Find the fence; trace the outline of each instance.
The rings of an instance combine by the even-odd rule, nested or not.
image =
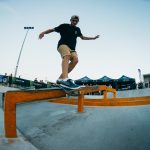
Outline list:
[[[16,78],[11,76],[0,75],[0,84],[5,85],[12,87],[13,85],[13,87],[17,87],[20,88],[18,87],[25,88],[34,86],[36,88],[34,89],[47,88],[47,84],[43,82],[32,81],[30,80],[20,78]]]

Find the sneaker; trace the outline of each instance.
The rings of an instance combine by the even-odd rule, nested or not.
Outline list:
[[[56,84],[60,84],[62,80],[60,79],[59,78],[56,82]]]
[[[70,79],[68,79],[69,82],[76,85],[76,86],[80,86],[76,84],[74,80]]]
[[[66,80],[68,81],[60,80],[59,83],[60,85],[65,88],[72,89],[79,89],[81,87],[79,86],[72,82],[74,81],[70,79]]]
[[[81,85],[77,84],[72,80],[72,82],[81,88],[87,87],[85,85]]]
[[[70,82],[71,82],[77,86],[79,86],[80,88],[87,87],[84,85],[80,85],[76,84],[74,80],[70,79],[69,78]]]

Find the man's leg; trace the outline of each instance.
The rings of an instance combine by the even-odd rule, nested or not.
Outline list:
[[[68,73],[69,73],[74,69],[78,62],[78,58],[79,57],[76,56],[72,57],[70,64],[69,62]]]
[[[62,73],[59,78],[59,79],[63,79],[68,78],[68,74],[69,73],[74,69],[78,62],[78,57],[76,52],[72,53],[72,55],[70,57],[70,59],[69,58],[69,55],[66,59],[66,56],[64,61],[62,61]],[[66,72],[67,70],[66,70],[68,67],[68,73],[66,75]],[[66,62],[68,62],[68,66],[67,67]],[[71,61],[70,62],[69,64],[69,60]]]
[[[68,78],[68,73],[69,63],[71,55],[69,47],[66,45],[60,45],[58,49],[58,51],[60,54],[62,58],[61,69],[62,67],[62,72],[59,78],[60,80]]]
[[[72,56],[68,55],[67,55],[63,57],[62,62],[62,73],[59,78],[61,79],[65,79],[69,77],[68,76],[69,65],[70,57]]]
[[[62,73],[57,81],[57,84],[60,84],[62,87],[72,89],[79,89],[80,87],[78,85],[74,84],[74,82],[70,79],[68,79],[68,73],[71,72],[76,65],[78,61],[77,55],[73,56],[71,52],[70,54],[70,50],[67,46],[63,45],[58,48],[60,49],[58,49],[62,57]]]

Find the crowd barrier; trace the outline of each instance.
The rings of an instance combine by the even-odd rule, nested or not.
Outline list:
[[[34,86],[36,88],[34,89],[47,88],[47,84],[42,82],[33,81],[25,79],[13,77],[11,76],[0,75],[0,83],[4,85],[7,85],[11,87],[12,86],[16,87],[20,87],[25,88]]]

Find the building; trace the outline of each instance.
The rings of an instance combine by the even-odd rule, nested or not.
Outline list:
[[[150,74],[144,74],[143,77],[145,88],[150,88]]]

